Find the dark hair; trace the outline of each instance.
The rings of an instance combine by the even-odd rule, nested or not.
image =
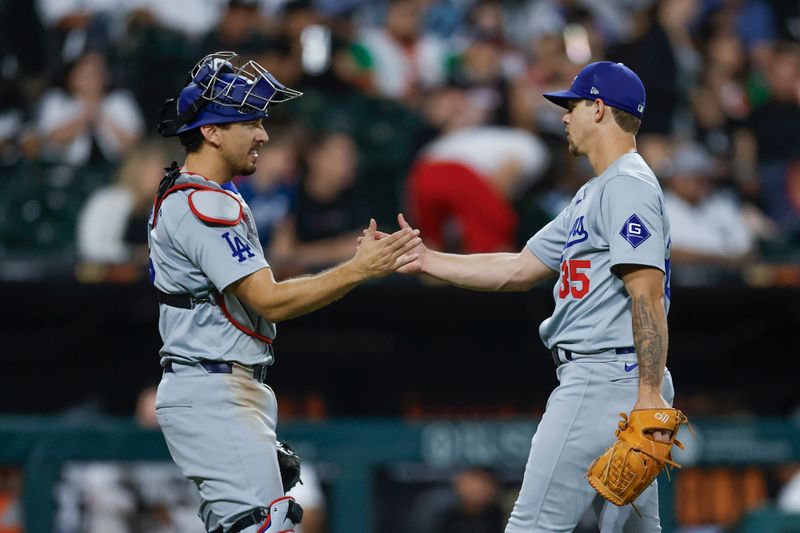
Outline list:
[[[178,135],[179,140],[184,149],[187,154],[194,153],[200,150],[204,141],[204,137],[199,126],[191,130],[185,132]],[[227,129],[230,127],[230,123],[214,124],[223,129]]]
[[[611,109],[613,118],[618,126],[624,131],[636,135],[641,124],[641,120],[634,115],[621,109],[610,106],[606,106]],[[595,101],[586,99],[584,101],[587,106],[592,105]]]
[[[630,113],[620,109],[612,107],[612,114],[615,121],[620,128],[624,131],[636,135],[641,125],[641,119]]]

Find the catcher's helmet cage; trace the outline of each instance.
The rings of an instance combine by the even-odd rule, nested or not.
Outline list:
[[[301,92],[286,87],[254,60],[245,62],[234,52],[217,52],[206,56],[195,65],[178,97],[168,100],[162,108],[158,132],[165,137],[177,135],[204,125],[248,121],[267,117],[267,105],[282,103],[302,95]]]

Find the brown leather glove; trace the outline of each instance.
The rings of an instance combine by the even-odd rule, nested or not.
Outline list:
[[[607,500],[618,506],[622,506],[633,502],[655,479],[661,470],[668,464],[673,467],[681,467],[671,459],[671,451],[673,444],[683,449],[683,446],[676,438],[680,425],[689,423],[682,411],[672,408],[632,410],[630,416],[620,413],[622,419],[616,432],[618,440],[590,465],[587,476],[592,487]],[[645,431],[653,431],[672,432],[670,442],[661,442],[653,440]]]

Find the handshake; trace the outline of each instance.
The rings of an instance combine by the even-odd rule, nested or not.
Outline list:
[[[401,213],[397,216],[400,229],[390,234],[378,230],[375,220],[371,219],[369,225],[358,239],[358,247],[354,256],[348,263],[359,275],[364,280],[382,277],[394,272],[407,273],[416,273],[421,272],[428,251],[419,236],[420,230],[411,228]]]

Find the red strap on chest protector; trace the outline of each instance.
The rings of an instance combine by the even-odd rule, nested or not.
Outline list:
[[[235,320],[229,311],[224,301],[224,295],[218,292],[216,296],[216,301],[223,314],[234,327],[247,335],[262,341],[270,345],[273,343],[273,339],[268,338],[241,324]]]

